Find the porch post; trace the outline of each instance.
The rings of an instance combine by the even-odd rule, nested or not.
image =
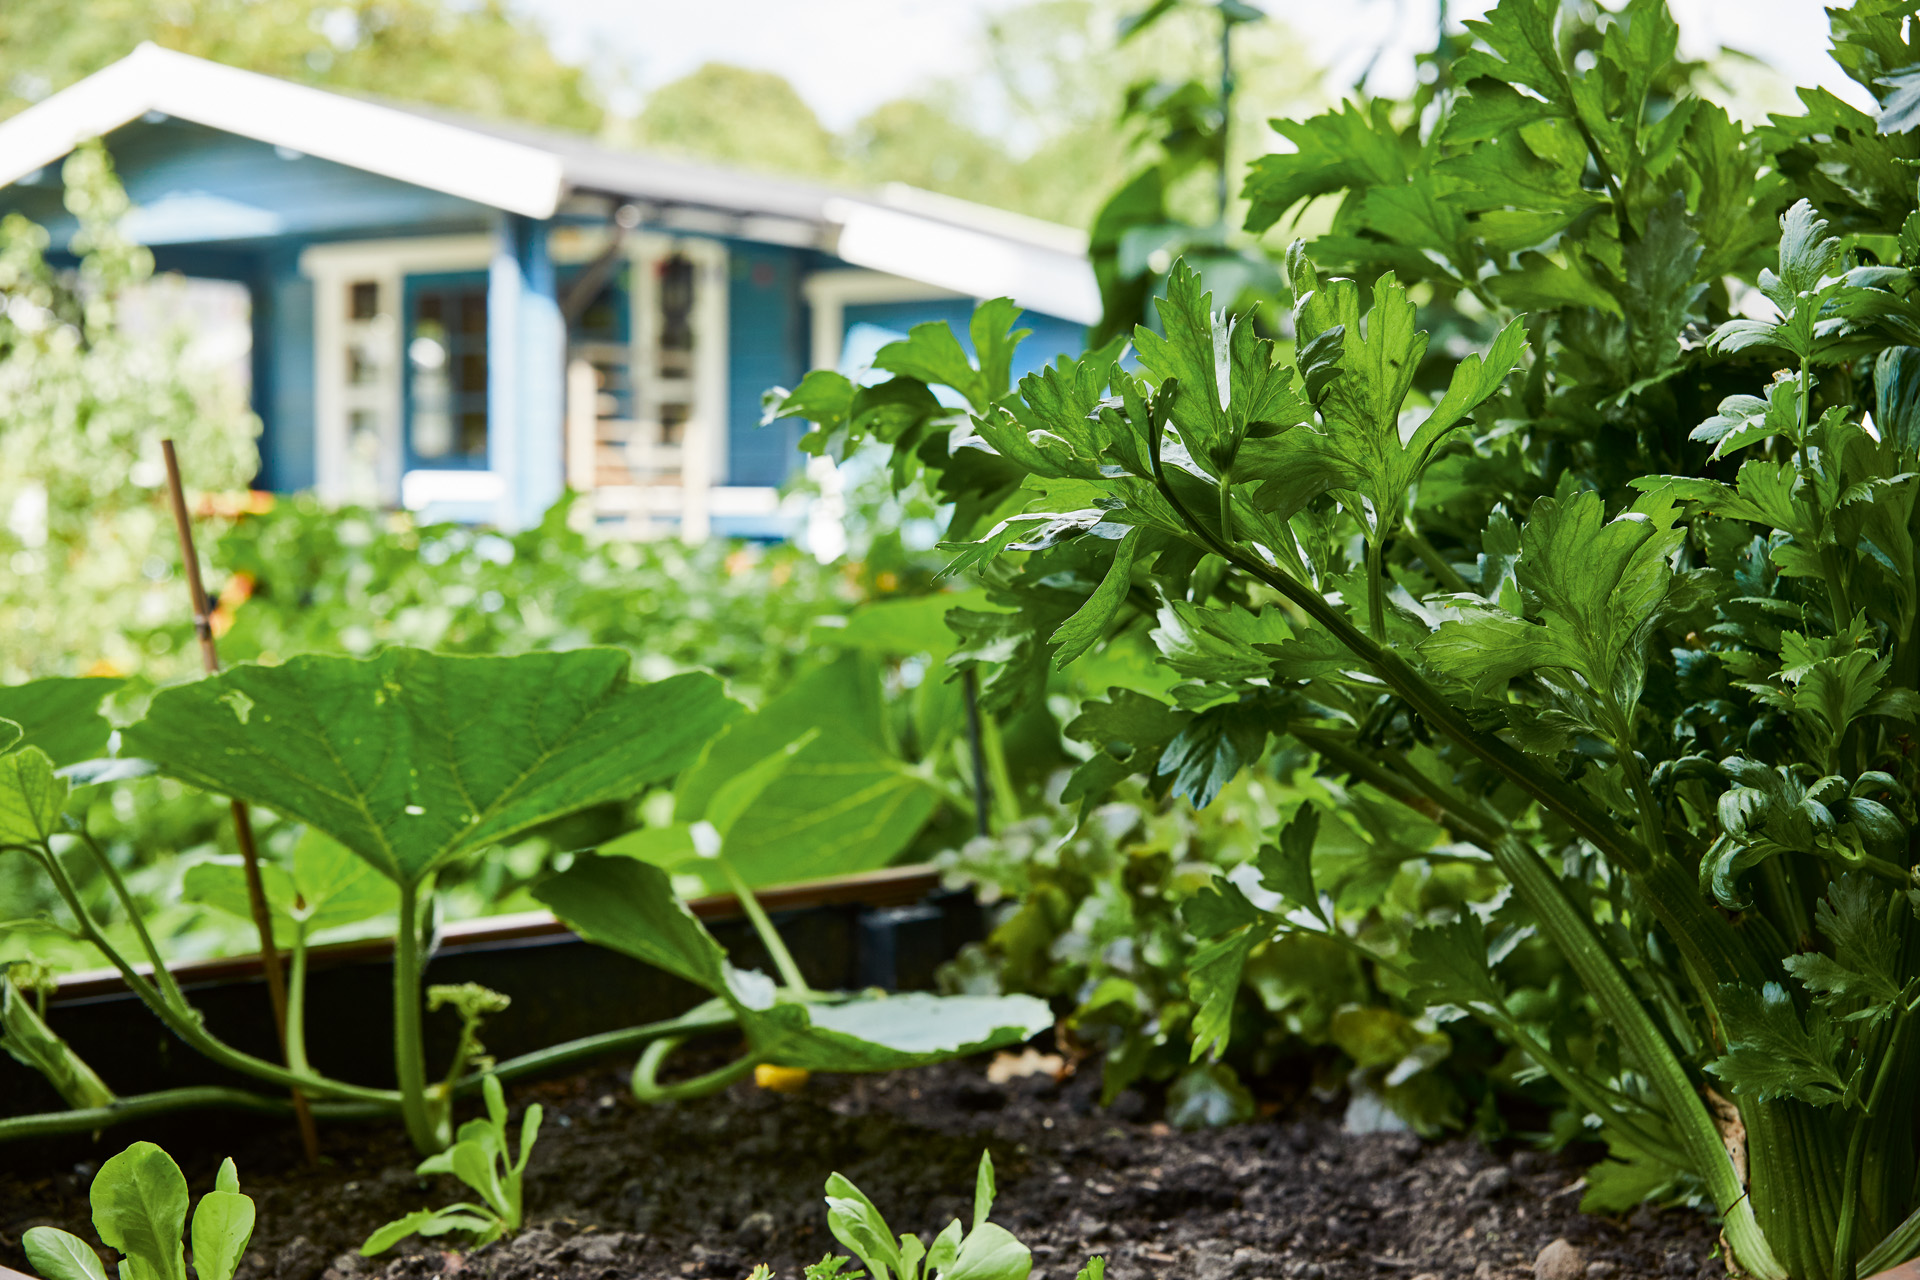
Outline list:
[[[544,222],[504,212],[498,216],[488,290],[488,466],[504,483],[495,519],[500,528],[517,531],[537,523],[547,508],[561,496],[564,482],[564,328]]]

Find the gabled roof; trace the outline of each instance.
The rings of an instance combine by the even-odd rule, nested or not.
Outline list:
[[[1098,290],[1078,231],[972,203],[897,186],[863,194],[599,145],[575,135],[342,95],[144,44],[127,57],[0,123],[0,188],[63,158],[78,145],[155,112],[533,218],[551,219],[573,195],[600,195],[627,202],[718,213],[742,219],[739,234],[754,239],[754,219],[774,220],[814,228],[813,241],[849,262],[977,297],[1008,295],[1025,307],[1087,324],[1099,317]]]

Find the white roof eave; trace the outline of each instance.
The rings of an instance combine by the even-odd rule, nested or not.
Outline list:
[[[1008,296],[1021,307],[1082,324],[1095,324],[1101,316],[1100,294],[1094,272],[1085,255],[1014,239],[851,198],[828,201],[826,216],[839,227],[836,255],[851,264],[930,284],[976,298]]]
[[[65,157],[80,144],[155,112],[541,220],[553,216],[566,189],[561,159],[540,149],[388,107],[238,69],[146,44],[130,56],[0,123],[0,187]]]

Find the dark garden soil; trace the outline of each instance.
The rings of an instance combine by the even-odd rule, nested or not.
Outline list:
[[[1711,1226],[1695,1214],[1642,1211],[1620,1222],[1581,1215],[1578,1164],[1517,1147],[1490,1149],[1467,1137],[1427,1144],[1405,1134],[1346,1135],[1337,1114],[1308,1098],[1252,1125],[1187,1134],[1155,1122],[1147,1100],[1130,1092],[1112,1110],[1095,1108],[1093,1072],[1057,1084],[1043,1076],[992,1085],[979,1062],[874,1077],[816,1077],[794,1096],[739,1085],[720,1097],[645,1109],[630,1100],[623,1077],[608,1070],[510,1091],[515,1107],[538,1098],[549,1117],[530,1169],[528,1230],[464,1258],[414,1243],[379,1261],[360,1260],[354,1249],[372,1229],[406,1211],[463,1198],[451,1177],[421,1183],[397,1125],[325,1131],[325,1167],[305,1169],[292,1133],[279,1124],[225,1137],[261,1222],[238,1280],[425,1280],[456,1271],[473,1280],[737,1280],[761,1260],[789,1279],[832,1247],[820,1194],[829,1171],[847,1173],[899,1229],[929,1233],[967,1212],[980,1148],[992,1149],[1001,1191],[993,1216],[1034,1248],[1034,1280],[1071,1280],[1089,1252],[1107,1256],[1109,1277],[1199,1280],[1526,1277],[1540,1264],[1542,1279],[1724,1276]],[[0,1147],[0,1263],[22,1268],[21,1232],[43,1222],[87,1235],[87,1165],[55,1174],[18,1171]],[[175,1148],[196,1192],[210,1185],[218,1151]],[[100,1143],[103,1156],[129,1140],[117,1132]]]

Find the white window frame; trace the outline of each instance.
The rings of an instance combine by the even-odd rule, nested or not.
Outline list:
[[[917,280],[861,268],[837,268],[814,272],[805,279],[801,288],[811,310],[810,343],[811,366],[816,369],[837,369],[845,346],[845,308],[851,305],[897,302],[936,301],[970,296]]]
[[[324,502],[397,505],[402,499],[405,325],[403,289],[408,275],[487,269],[495,253],[495,239],[485,234],[359,241],[311,246],[300,254],[300,273],[314,282],[316,492]],[[380,379],[371,385],[349,386],[346,354],[354,323],[348,320],[348,287],[358,281],[374,281],[381,290],[387,333],[370,335],[385,343]],[[364,409],[376,413],[379,448],[373,492],[355,491],[351,453],[351,413]]]

